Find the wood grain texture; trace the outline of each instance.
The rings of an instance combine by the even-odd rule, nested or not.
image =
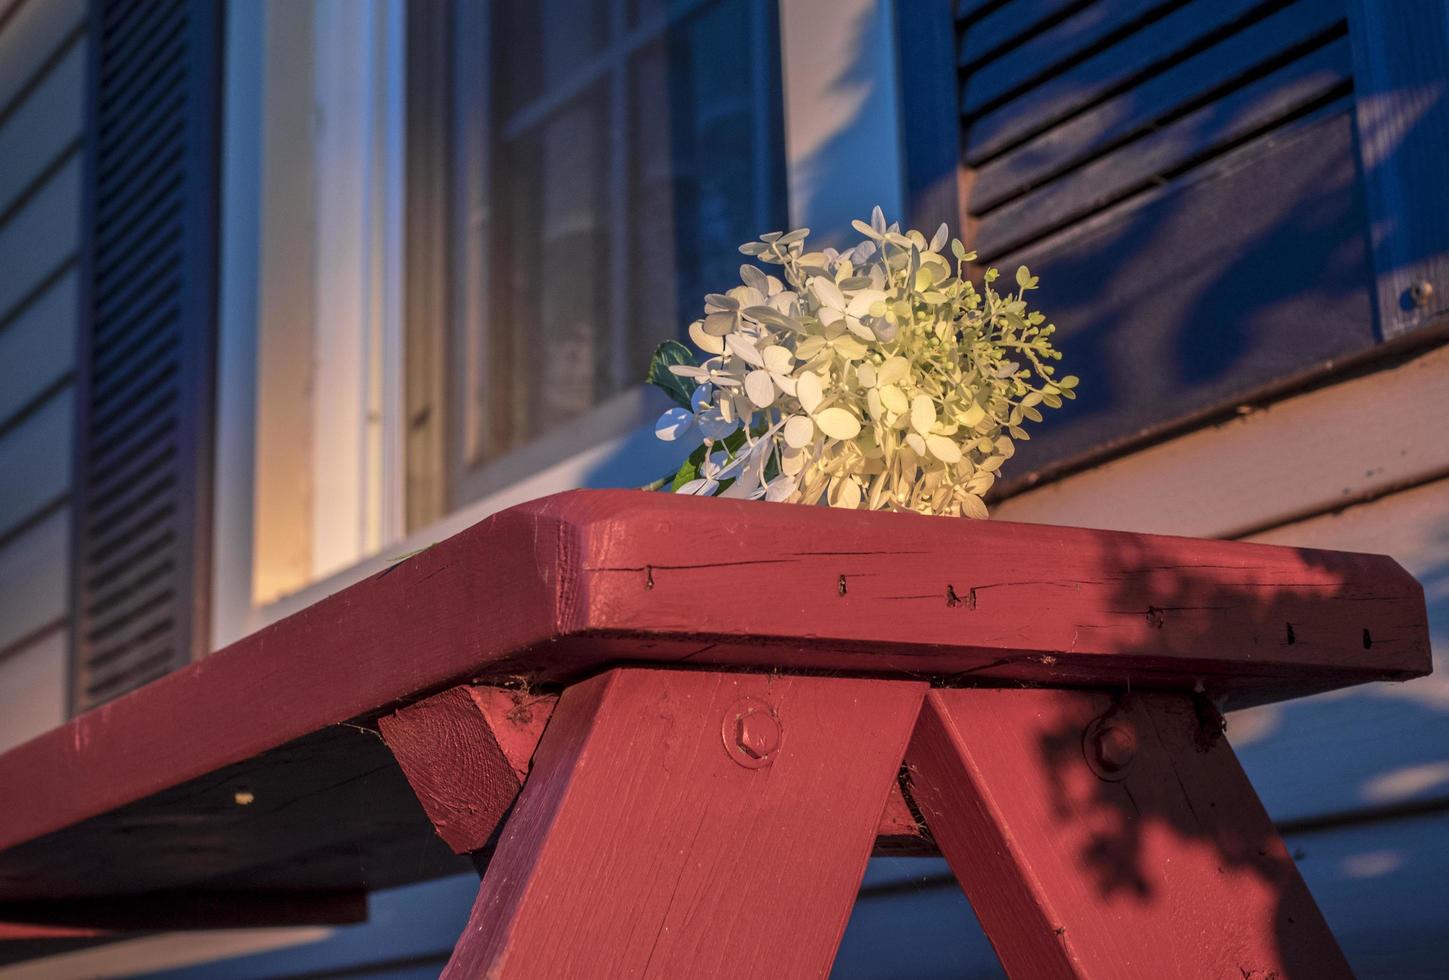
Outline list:
[[[861,879],[877,826],[926,687],[917,682],[619,669],[567,689],[538,750],[532,775],[486,873],[470,920],[444,975],[451,978],[568,976],[817,977],[827,974]],[[746,699],[775,715],[777,748],[764,767],[743,766],[729,753],[730,732]]]
[[[1445,182],[1445,162],[1449,157],[1449,7],[1439,0],[1347,0],[1353,54],[1358,156],[1364,179],[1376,278],[1376,303],[1381,332],[1389,338],[1425,324],[1449,310],[1449,227],[1442,217],[1449,204],[1449,182]]]
[[[556,702],[556,697],[490,687],[460,686],[379,719],[380,731],[438,833],[458,855],[485,847],[513,803],[527,776],[530,758]]]
[[[1033,690],[964,689],[931,691],[906,756],[912,794],[1009,974],[1019,977],[1350,977],[1347,963],[1222,734],[1221,719],[1209,704],[1178,694],[1137,694],[1123,700],[1104,693]],[[1090,733],[1109,730],[1109,748],[1100,754]]]
[[[24,786],[28,806],[0,810],[0,849],[26,841],[226,768],[331,726],[388,713],[402,701],[467,681],[527,674],[536,681],[572,679],[621,662],[997,679],[1059,685],[1207,688],[1246,704],[1375,679],[1404,679],[1429,670],[1423,590],[1390,559],[1373,556],[1048,527],[842,511],[621,491],[575,491],[509,509],[200,662],[0,755],[0,795]]]

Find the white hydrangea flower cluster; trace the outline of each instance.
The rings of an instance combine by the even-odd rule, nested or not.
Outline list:
[[[888,224],[877,207],[870,222],[853,222],[865,240],[850,250],[806,251],[808,229],[764,235],[740,251],[780,270],[779,277],[750,264],[740,267],[742,285],[706,297],[703,317],[689,325],[689,337],[707,357],[701,363],[677,341],[660,345],[649,376],[680,403],[660,417],[655,433],[666,441],[702,436],[702,444],[669,482],[676,492],[985,518],[983,498],[1014,451],[1013,440],[1028,439],[1023,423],[1041,421],[1040,407],[1058,407],[1075,393],[1076,377],[1055,377],[1052,327],[1023,298],[1038,283],[1024,266],[1017,271],[1015,292],[996,293],[997,270],[987,270],[981,291],[966,278],[966,265],[976,257],[950,239],[942,225],[932,238]]]

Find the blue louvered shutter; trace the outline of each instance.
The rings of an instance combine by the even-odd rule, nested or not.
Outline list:
[[[91,0],[92,73],[88,123],[84,324],[78,360],[79,400],[73,536],[73,709],[82,711],[148,682],[191,660],[206,645],[211,493],[219,95],[221,10],[216,0]]]
[[[985,263],[1009,270],[1024,262],[1042,279],[1037,301],[1055,322],[1070,370],[1084,378],[1079,397],[1021,448],[1012,476],[1057,472],[1301,381],[1326,364],[1374,347],[1373,271],[1354,141],[1353,73],[1344,0],[968,0],[957,7],[955,76],[959,111],[961,208],[968,239]]]

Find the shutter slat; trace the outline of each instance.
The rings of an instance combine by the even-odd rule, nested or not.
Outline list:
[[[997,104],[1036,81],[1059,74],[1067,68],[1139,29],[1147,23],[1169,12],[1183,0],[1116,0],[1116,2],[1092,4],[1007,51],[1002,56],[971,71],[962,89],[962,112],[968,119]]]
[[[205,645],[209,550],[211,395],[215,290],[215,226],[221,7],[219,0],[91,0],[94,69],[86,154],[91,193],[85,266],[89,320],[77,378],[81,403],[75,521],[74,704],[79,710],[101,703],[188,661]]]
[[[1045,80],[1013,98],[1009,103],[971,119],[968,128],[967,162],[976,167],[1011,146],[1113,94],[1130,90],[1136,81],[1166,68],[1199,48],[1225,36],[1269,12],[1275,4],[1261,0],[1195,0],[1076,65],[1068,72]],[[1321,6],[1323,0],[1308,0]],[[1342,7],[1336,2],[1327,6]]]
[[[983,14],[971,16],[969,27],[963,34],[959,48],[958,60],[961,67],[969,71],[980,63],[999,56],[1008,48],[1021,42],[1085,6],[1093,0],[1012,0],[1002,6]]]
[[[985,262],[1099,210],[1133,193],[1165,182],[1190,167],[1264,131],[1328,99],[1336,98],[1348,92],[1351,59],[1346,39],[1340,39],[1144,137],[986,215],[981,221],[975,246]]]
[[[972,213],[984,214],[1007,200],[1219,96],[1249,80],[1279,59],[1288,60],[1344,31],[1344,18],[1329,5],[1310,0],[1283,9],[1185,60],[1177,62],[1132,89],[1087,110],[977,169],[971,188]]]

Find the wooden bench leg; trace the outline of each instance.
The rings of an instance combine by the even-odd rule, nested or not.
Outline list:
[[[912,682],[620,668],[567,689],[555,708],[517,805],[506,824],[445,977],[819,977],[828,974],[926,687]]]
[[[1343,955],[1222,733],[1220,718],[1205,700],[1179,695],[1137,693],[1120,701],[1105,693],[1052,690],[934,690],[928,696],[906,759],[911,793],[1006,969],[1013,977],[1202,977],[1258,980],[1352,976]]]

